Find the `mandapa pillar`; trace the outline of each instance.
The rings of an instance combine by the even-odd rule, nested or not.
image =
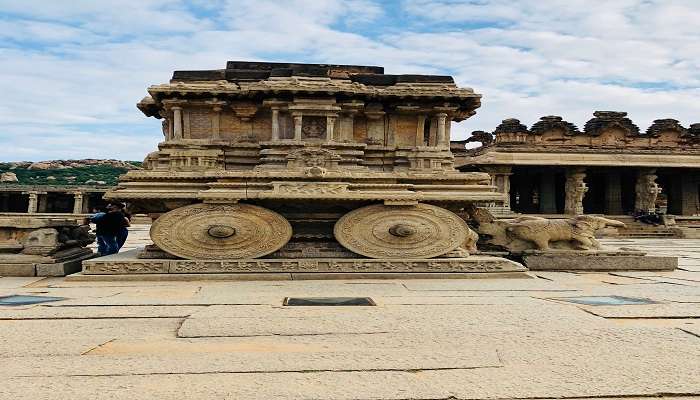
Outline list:
[[[586,184],[584,181],[586,175],[585,168],[580,168],[576,167],[567,169],[566,173],[565,192],[565,214],[574,215],[580,215],[584,213],[583,206],[583,199],[588,189]]]
[[[26,193],[29,197],[27,213],[31,213],[30,214],[39,212],[38,211],[38,199],[39,193],[37,192],[28,192]]]
[[[416,136],[415,141],[415,147],[424,146],[424,137],[425,129],[426,115],[422,114],[418,114],[420,115],[417,115]]]
[[[82,214],[83,212],[83,208],[84,194],[81,192],[77,192],[73,193],[74,197],[74,201],[73,214]]]
[[[656,200],[661,189],[656,182],[657,175],[655,169],[644,168],[638,171],[637,179],[635,187],[635,211],[639,212],[654,213],[656,210]]]
[[[183,138],[182,110],[181,107],[176,106],[172,107],[173,113],[173,122],[174,126],[173,133],[173,140],[182,140]]]
[[[278,141],[280,138],[279,112],[279,107],[272,107],[271,110],[272,114],[271,119],[272,119],[271,132],[271,140],[274,141]]]
[[[497,192],[503,194],[503,202],[501,206],[505,209],[510,210],[510,189],[511,191],[510,179],[512,168],[510,165],[499,165],[497,166],[483,166],[481,167],[483,171],[488,173],[491,177],[491,184],[497,188]]]
[[[440,113],[436,115],[438,120],[437,131],[437,145],[438,147],[446,145],[446,121],[447,113]]]
[[[300,115],[293,115],[294,129],[294,140],[298,142],[302,141],[302,116]]]
[[[336,119],[338,117],[331,115],[330,115],[326,117],[326,136],[325,140],[328,144],[329,143],[334,141],[334,131]]]

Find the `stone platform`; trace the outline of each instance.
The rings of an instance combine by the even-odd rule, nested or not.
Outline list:
[[[520,264],[503,258],[490,256],[471,256],[467,258],[411,259],[398,260],[388,259],[299,258],[223,260],[144,259],[137,258],[138,250],[132,250],[118,254],[88,260],[83,263],[82,280],[92,276],[149,275],[183,275],[195,278],[213,279],[213,275],[229,274],[231,280],[266,280],[311,279],[345,279],[412,278],[435,278],[484,277],[484,274],[524,275],[527,270]]]
[[[647,255],[643,252],[635,250],[607,250],[589,251],[551,250],[547,252],[527,251],[522,253],[523,262],[529,270],[538,271],[622,271],[637,270],[654,271],[675,270],[678,266],[678,257]]]

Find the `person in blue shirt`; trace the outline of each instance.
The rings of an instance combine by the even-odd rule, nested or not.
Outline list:
[[[106,212],[99,212],[88,218],[88,222],[95,223],[96,227],[96,237],[98,245],[98,253],[102,256],[118,253],[119,247],[117,238],[124,224],[125,217],[119,204],[109,203],[106,208]]]

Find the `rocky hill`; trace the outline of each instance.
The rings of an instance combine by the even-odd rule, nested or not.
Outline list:
[[[140,168],[142,162],[115,160],[83,159],[85,160],[57,160],[34,162],[14,162],[0,163],[0,185],[8,184],[21,185],[45,185],[68,186],[86,185],[107,186],[115,185],[119,176],[129,170]]]

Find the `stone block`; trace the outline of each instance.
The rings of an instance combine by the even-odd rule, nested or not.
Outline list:
[[[172,78],[173,81],[200,81],[221,80],[225,79],[224,76],[224,70],[202,70],[200,71],[174,71]]]
[[[523,261],[527,268],[533,271],[613,271],[636,270],[675,270],[678,266],[678,259],[674,257],[648,256],[637,254],[627,254],[620,252],[608,254],[604,253],[566,252],[553,252],[549,253],[523,254]]]

